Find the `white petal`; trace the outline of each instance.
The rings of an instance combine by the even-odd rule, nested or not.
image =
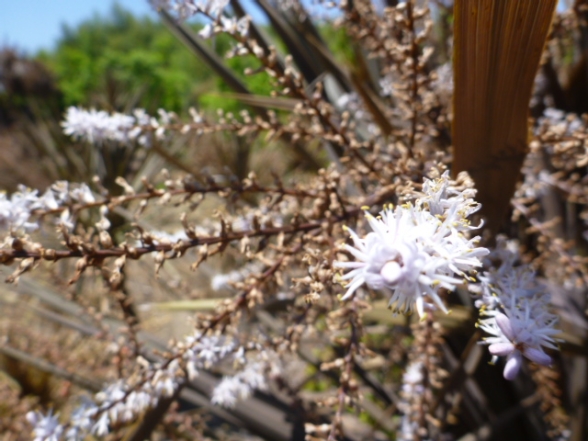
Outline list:
[[[511,322],[509,318],[505,315],[501,313],[497,313],[495,317],[496,323],[502,332],[509,340],[514,341],[514,335]]]
[[[491,354],[499,356],[506,356],[510,355],[514,350],[515,352],[515,347],[512,343],[508,342],[504,342],[502,343],[495,343],[490,345],[488,349]]]
[[[343,297],[340,299],[343,300],[343,301],[349,299],[353,294],[364,282],[363,278],[357,278],[356,280],[352,281],[347,291]]]
[[[512,380],[516,377],[520,370],[522,365],[522,357],[519,351],[515,351],[508,357],[503,373],[505,379]]]

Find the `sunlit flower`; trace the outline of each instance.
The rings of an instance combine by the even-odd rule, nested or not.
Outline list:
[[[513,380],[521,369],[523,356],[541,365],[550,365],[552,361],[551,357],[544,352],[544,348],[557,349],[553,336],[559,332],[554,327],[555,317],[547,313],[538,313],[533,300],[527,299],[521,302],[521,306],[507,309],[506,314],[499,311],[490,311],[486,313],[489,317],[480,321],[480,328],[492,336],[485,339],[485,343],[489,345],[489,350],[492,355],[498,357],[503,356],[507,357],[504,373],[504,377],[509,380]]]
[[[348,300],[359,287],[365,284],[372,289],[379,290],[387,288],[393,291],[389,304],[397,311],[404,312],[414,309],[422,316],[426,307],[432,308],[437,307],[446,312],[446,308],[438,293],[440,288],[452,290],[461,283],[467,272],[481,265],[479,258],[487,254],[488,249],[476,247],[477,239],[468,240],[463,233],[470,228],[464,217],[477,209],[472,199],[462,193],[449,189],[448,175],[444,175],[433,185],[426,181],[424,188],[428,193],[414,204],[406,204],[395,208],[386,207],[377,218],[365,213],[372,232],[361,238],[356,232],[349,230],[354,246],[346,244],[343,248],[354,257],[355,261],[336,261],[335,266],[350,271],[341,278],[350,282],[342,299]],[[434,305],[425,302],[425,297],[433,301]]]
[[[51,410],[47,415],[44,415],[39,412],[28,412],[26,417],[30,424],[34,427],[33,429],[34,441],[59,441],[63,432],[63,426],[58,422],[57,415],[53,415]]]
[[[34,230],[39,227],[37,223],[29,221],[30,216],[38,201],[37,191],[28,189],[24,186],[20,185],[18,191],[9,196],[3,192],[0,193],[0,230],[4,230],[12,232],[23,230],[27,232]]]
[[[136,124],[135,118],[133,116],[116,113],[110,114],[106,111],[86,110],[71,106],[67,109],[65,119],[62,123],[64,133],[75,138],[94,143],[101,143],[107,141],[126,142],[130,139],[129,134]]]

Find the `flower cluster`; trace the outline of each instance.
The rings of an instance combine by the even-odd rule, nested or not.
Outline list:
[[[254,390],[267,390],[267,382],[264,374],[265,368],[264,364],[259,362],[249,362],[244,369],[233,376],[226,376],[214,389],[211,401],[215,404],[225,407],[234,407],[237,401],[246,399],[250,396]]]
[[[0,232],[4,231],[13,234],[33,231],[39,227],[38,222],[32,222],[30,218],[35,211],[46,211],[55,210],[76,203],[91,203],[95,201],[94,197],[89,187],[85,184],[70,183],[66,181],[57,181],[40,196],[37,190],[32,190],[20,185],[17,192],[9,196],[5,193],[0,193]],[[61,223],[71,227],[70,211],[65,209],[61,214]]]
[[[99,437],[108,436],[113,426],[132,422],[149,409],[155,407],[161,398],[171,397],[185,381],[194,379],[202,369],[209,369],[227,358],[244,367],[236,374],[224,377],[212,392],[211,403],[231,408],[240,400],[248,398],[255,390],[267,390],[267,370],[275,373],[278,368],[277,356],[274,352],[261,349],[255,345],[256,355],[250,359],[246,358],[246,348],[237,344],[235,340],[224,336],[203,336],[197,332],[176,346],[177,355],[169,361],[162,364],[151,364],[143,359],[139,364],[143,366],[142,371],[131,380],[125,381],[119,380],[108,385],[91,399],[87,397],[72,413],[67,426],[59,423],[57,416],[50,412],[46,415],[36,412],[29,412],[28,419],[33,426],[33,432],[36,440],[59,441],[64,434],[67,441],[77,441],[83,439],[90,434]]]
[[[76,146],[56,150],[55,172],[96,177],[91,187],[58,181],[46,193],[21,188],[14,194],[0,195],[0,237],[0,263],[16,267],[6,280],[13,283],[21,276],[43,278],[43,284],[25,283],[3,303],[6,339],[0,350],[24,364],[47,371],[51,389],[42,398],[47,410],[27,414],[35,441],[130,438],[237,438],[247,436],[319,439],[370,439],[378,430],[401,440],[448,439],[479,432],[491,421],[507,420],[512,408],[496,415],[494,387],[508,388],[513,406],[527,392],[512,390],[507,381],[488,384],[479,371],[482,347],[506,360],[505,377],[512,380],[528,359],[548,366],[556,344],[556,302],[551,303],[535,273],[506,246],[491,254],[478,239],[479,218],[501,212],[493,202],[499,188],[478,179],[479,200],[489,201],[481,215],[474,186],[465,173],[452,180],[445,168],[466,169],[464,151],[452,145],[452,122],[453,74],[449,51],[453,42],[449,1],[434,1],[439,27],[428,19],[427,2],[408,0],[383,9],[375,2],[340,2],[333,7],[345,35],[305,13],[309,5],[296,0],[260,2],[274,29],[265,36],[243,12],[248,5],[236,0],[151,0],[168,26],[225,78],[249,110],[208,114],[191,109],[189,117],[162,110],[149,114],[140,109],[125,114],[71,107],[61,126]],[[555,287],[586,282],[569,296],[566,288],[556,300],[566,309],[588,284],[588,259],[583,254],[577,215],[588,215],[588,193],[585,188],[586,121],[548,110],[542,120],[536,119],[524,184],[512,201],[518,221],[500,226],[517,236],[528,253],[525,257]],[[534,366],[532,374],[541,406],[528,409],[530,420],[539,422],[538,408],[552,415],[544,421],[559,431],[566,424],[553,409],[566,411],[559,400],[558,371]],[[21,435],[21,419],[37,404],[33,395],[19,406],[3,406],[0,431]],[[228,57],[248,57],[227,70],[204,39],[221,33],[231,42]],[[357,46],[353,59],[362,69],[348,69],[331,50],[333,37]],[[381,295],[395,312],[414,312],[417,320],[401,320],[364,298]],[[178,317],[193,313],[196,332],[177,340]],[[199,35],[172,20],[192,18],[201,23]],[[581,341],[571,340],[561,362],[581,351]],[[480,329],[474,333],[470,301],[481,310]],[[91,390],[81,401],[70,402],[70,393],[80,388]],[[483,236],[493,241],[498,223],[492,221]],[[270,96],[255,95],[269,76]],[[486,162],[487,149],[466,149]],[[39,223],[60,222],[53,235]],[[39,315],[43,320],[22,320],[22,313]],[[156,342],[172,337],[167,351]],[[487,346],[475,345],[485,332]],[[565,27],[554,22],[555,35]],[[155,304],[158,312],[142,313]],[[97,388],[92,378],[105,379]]]
[[[145,374],[150,377],[150,381],[141,380],[138,384],[132,385],[120,380],[111,384],[95,395],[94,399],[85,398],[81,404],[72,412],[67,426],[60,424],[57,418],[50,413],[44,416],[38,412],[31,412],[28,416],[29,421],[34,427],[33,432],[38,440],[59,441],[64,433],[66,441],[77,441],[86,438],[89,434],[100,437],[108,435],[113,426],[122,423],[128,423],[133,421],[147,410],[155,406],[160,398],[171,397],[177,388],[182,377],[178,362],[174,360],[165,367],[150,366]]]
[[[500,267],[496,270],[484,273],[480,278],[482,282],[479,288],[481,296],[475,304],[481,309],[483,317],[479,324],[480,328],[491,336],[483,342],[489,345],[489,350],[495,359],[502,356],[507,357],[503,376],[509,380],[515,379],[522,366],[523,356],[541,365],[551,365],[552,358],[545,352],[545,348],[556,349],[554,336],[560,331],[554,328],[558,317],[548,311],[550,297],[530,267],[526,265],[515,266],[516,254],[507,248],[506,242],[502,242],[495,254],[501,261]]]
[[[74,138],[99,145],[108,142],[126,144],[135,141],[146,148],[152,144],[152,133],[155,133],[156,139],[163,139],[165,132],[165,127],[175,120],[176,116],[173,112],[168,112],[162,109],[158,111],[159,119],[149,115],[142,109],[134,109],[131,115],[115,112],[97,111],[93,109],[88,110],[72,106],[67,109],[64,120],[61,124],[65,134]]]
[[[207,39],[213,36],[221,33],[236,34],[242,37],[246,37],[249,31],[250,20],[250,16],[244,16],[239,19],[232,17],[227,17],[223,15],[219,15],[219,17],[213,22],[206,25],[198,34],[203,38]]]
[[[34,438],[34,441],[56,441],[60,440],[63,433],[63,427],[59,422],[57,416],[51,411],[46,415],[44,415],[39,412],[30,411],[26,416],[29,423],[34,426],[33,434]]]
[[[489,253],[487,249],[475,246],[479,238],[467,239],[467,232],[473,228],[466,218],[480,207],[473,199],[474,191],[470,189],[458,190],[452,185],[447,172],[437,179],[426,180],[423,186],[424,195],[412,203],[385,208],[377,219],[366,212],[368,222],[373,231],[362,237],[349,229],[354,246],[345,245],[344,249],[355,257],[356,261],[339,261],[334,264],[338,267],[351,270],[341,278],[351,281],[342,300],[348,300],[363,283],[375,290],[390,288],[393,292],[389,303],[395,310],[403,312],[417,310],[422,317],[426,307],[430,309],[437,307],[446,312],[446,308],[438,293],[440,288],[452,290],[463,281],[469,271],[481,265],[479,258]],[[435,303],[425,303],[425,297]]]
[[[28,189],[23,186],[19,186],[18,191],[9,196],[5,193],[0,193],[0,230],[12,232],[22,230],[27,231],[31,231],[39,227],[35,222],[28,222],[32,212],[38,204],[38,200],[37,191]]]
[[[234,355],[234,362],[241,365],[241,370],[234,375],[230,376],[225,376],[221,382],[217,385],[213,391],[211,401],[214,404],[228,408],[234,407],[238,401],[247,399],[252,395],[255,390],[264,391],[268,389],[268,379],[278,376],[282,370],[280,359],[276,352],[263,348],[259,345],[253,345],[255,352],[247,359],[244,348],[240,348]]]

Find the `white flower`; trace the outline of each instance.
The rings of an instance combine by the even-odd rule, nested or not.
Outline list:
[[[419,430],[418,424],[414,421],[412,421],[410,415],[404,414],[401,420],[400,430],[396,434],[396,440],[401,441],[413,441],[416,437]]]
[[[363,238],[349,230],[355,246],[345,245],[345,249],[355,257],[356,261],[335,263],[336,267],[350,269],[342,280],[351,280],[343,300],[350,298],[357,289],[365,283],[371,288],[378,290],[385,288],[394,290],[389,303],[398,311],[405,312],[415,308],[421,317],[424,313],[425,306],[434,307],[425,303],[425,295],[441,310],[447,311],[438,293],[439,288],[453,289],[463,281],[455,275],[465,277],[467,272],[481,265],[479,258],[489,253],[487,249],[476,247],[477,237],[469,241],[465,235],[472,228],[466,218],[480,207],[473,199],[474,189],[457,190],[452,184],[447,172],[435,180],[425,180],[423,187],[424,195],[413,204],[385,208],[376,219],[367,212],[366,216],[372,231]]]
[[[185,344],[188,348],[183,355],[186,362],[189,378],[192,379],[198,375],[198,371],[203,368],[209,368],[217,363],[236,350],[235,341],[224,336],[208,336],[202,337],[198,333],[185,339]]]
[[[214,28],[212,24],[208,22],[198,33],[199,36],[204,39],[208,39],[211,38],[214,34]]]
[[[171,397],[174,393],[178,386],[178,381],[177,381],[179,365],[177,360],[173,360],[166,369],[158,369],[152,381],[156,397]]]
[[[70,192],[71,198],[76,201],[85,204],[95,203],[95,199],[91,190],[85,183],[81,183],[73,188]]]
[[[386,75],[379,80],[379,82],[381,90],[381,95],[384,97],[388,96],[393,97],[395,93],[394,81],[393,80],[391,76],[392,75]]]
[[[476,229],[482,226],[471,226],[468,217],[480,209],[481,205],[474,200],[475,193],[475,189],[469,188],[458,190],[449,178],[449,172],[445,171],[438,179],[425,179],[423,186],[423,195],[417,202],[426,206],[432,215],[439,217],[443,220],[443,226],[452,230],[460,232]],[[457,178],[468,181],[467,175],[461,174]]]
[[[490,311],[485,313],[491,317],[480,321],[480,328],[492,336],[485,339],[485,343],[489,345],[489,351],[494,356],[506,356],[507,360],[504,370],[504,377],[509,380],[515,379],[522,365],[522,356],[542,365],[550,365],[552,361],[551,357],[545,353],[543,348],[557,349],[553,336],[559,332],[554,329],[555,317],[549,313],[539,311],[540,307],[538,300],[534,299],[523,299],[518,306],[506,309],[506,314],[499,311]]]
[[[28,222],[32,212],[35,208],[38,200],[37,191],[26,188],[25,186],[19,185],[18,190],[9,197],[4,193],[0,193],[0,230],[5,230],[11,232],[24,231],[29,232],[38,228],[37,222]]]
[[[418,425],[411,417],[411,402],[414,402],[415,398],[421,396],[424,392],[423,382],[425,378],[423,370],[423,364],[419,361],[412,361],[407,367],[402,379],[401,395],[402,399],[399,404],[399,410],[403,413],[400,429],[396,436],[398,440],[413,440],[415,434],[418,429]]]
[[[47,415],[44,415],[39,412],[28,412],[26,417],[30,424],[34,425],[33,431],[34,441],[59,441],[63,432],[63,426],[58,422],[57,415],[53,415],[51,410]]]
[[[529,265],[514,266],[519,257],[516,243],[499,236],[496,250],[489,256],[501,261],[500,267],[492,269],[479,276],[480,283],[471,290],[480,296],[475,303],[485,317],[480,320],[479,327],[492,336],[485,338],[484,343],[489,345],[489,351],[493,356],[493,361],[501,356],[507,357],[504,373],[504,377],[509,380],[514,379],[522,367],[523,356],[541,365],[551,365],[552,358],[544,352],[544,348],[557,349],[554,335],[559,332],[555,327],[558,318],[547,310],[550,298],[544,286]]]
[[[136,416],[142,413],[156,404],[157,400],[149,390],[136,390],[130,393],[126,400],[127,411],[124,420],[127,421],[131,421]],[[175,387],[175,382],[166,378],[166,387],[169,386]],[[172,388],[170,395],[174,393]],[[149,386],[143,388],[145,389],[149,389]]]
[[[437,217],[417,206],[407,205],[388,208],[381,212],[378,219],[366,213],[369,224],[373,231],[362,238],[349,229],[354,245],[345,245],[344,249],[354,256],[357,261],[347,262],[337,261],[335,267],[351,270],[341,278],[351,281],[342,300],[350,298],[359,287],[365,283],[371,288],[378,290],[386,288],[394,291],[389,303],[398,311],[405,312],[415,308],[421,317],[424,313],[426,295],[440,309],[446,312],[446,308],[438,294],[439,288],[453,289],[463,281],[454,275],[465,276],[466,272],[481,264],[478,258],[489,252],[483,248],[476,248],[474,240],[469,241],[453,227],[455,220],[449,217],[447,222],[451,222],[453,226],[448,226]]]

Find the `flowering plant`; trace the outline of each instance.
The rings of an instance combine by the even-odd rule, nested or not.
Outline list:
[[[86,184],[59,180],[43,191],[22,188],[0,196],[0,261],[10,272],[5,280],[19,286],[19,298],[3,308],[14,316],[43,318],[38,326],[9,321],[1,353],[50,376],[61,392],[47,399],[17,400],[13,421],[26,421],[35,441],[97,439],[233,439],[255,435],[270,440],[470,439],[488,428],[510,423],[516,440],[547,433],[551,439],[567,439],[570,423],[561,391],[570,386],[558,375],[568,354],[560,349],[581,347],[560,329],[585,326],[585,318],[570,310],[571,291],[586,287],[585,236],[566,237],[551,214],[556,196],[581,207],[572,219],[582,219],[588,196],[579,182],[586,164],[585,121],[546,109],[534,125],[530,151],[475,152],[484,166],[468,165],[476,158],[464,150],[464,102],[450,97],[467,89],[462,57],[469,47],[460,32],[472,25],[469,2],[430,2],[430,9],[413,0],[382,9],[367,1],[330,5],[356,52],[364,77],[338,64],[301,2],[260,3],[290,54],[284,57],[236,2],[221,1],[161,0],[151,2],[171,29],[222,76],[249,108],[236,115],[220,111],[216,116],[191,108],[186,116],[161,109],[155,116],[141,109],[113,112],[71,106],[60,123],[66,136],[99,152],[95,174]],[[234,42],[228,57],[251,57],[258,66],[243,73],[273,78],[274,95],[255,97],[235,73],[229,72],[204,41],[226,33]],[[245,171],[238,160],[233,170],[190,162],[189,151],[209,149],[223,135],[221,143],[235,145],[235,154],[255,170]],[[549,0],[526,15],[544,43],[555,4]],[[518,174],[493,187],[501,171],[522,166],[523,178],[515,191]],[[116,162],[123,155],[126,173],[112,177],[99,162]],[[433,23],[444,25],[455,17],[455,39],[433,33]],[[455,77],[442,56],[452,40],[456,46]],[[181,22],[195,15],[206,21],[197,34]],[[541,409],[529,408],[528,395],[541,404]],[[152,158],[166,162],[166,167],[152,166]],[[549,93],[532,95],[549,103]],[[495,415],[494,400],[505,413]],[[485,28],[479,35],[500,35]],[[552,42],[568,38],[555,33]],[[20,433],[8,425],[6,433]]]

